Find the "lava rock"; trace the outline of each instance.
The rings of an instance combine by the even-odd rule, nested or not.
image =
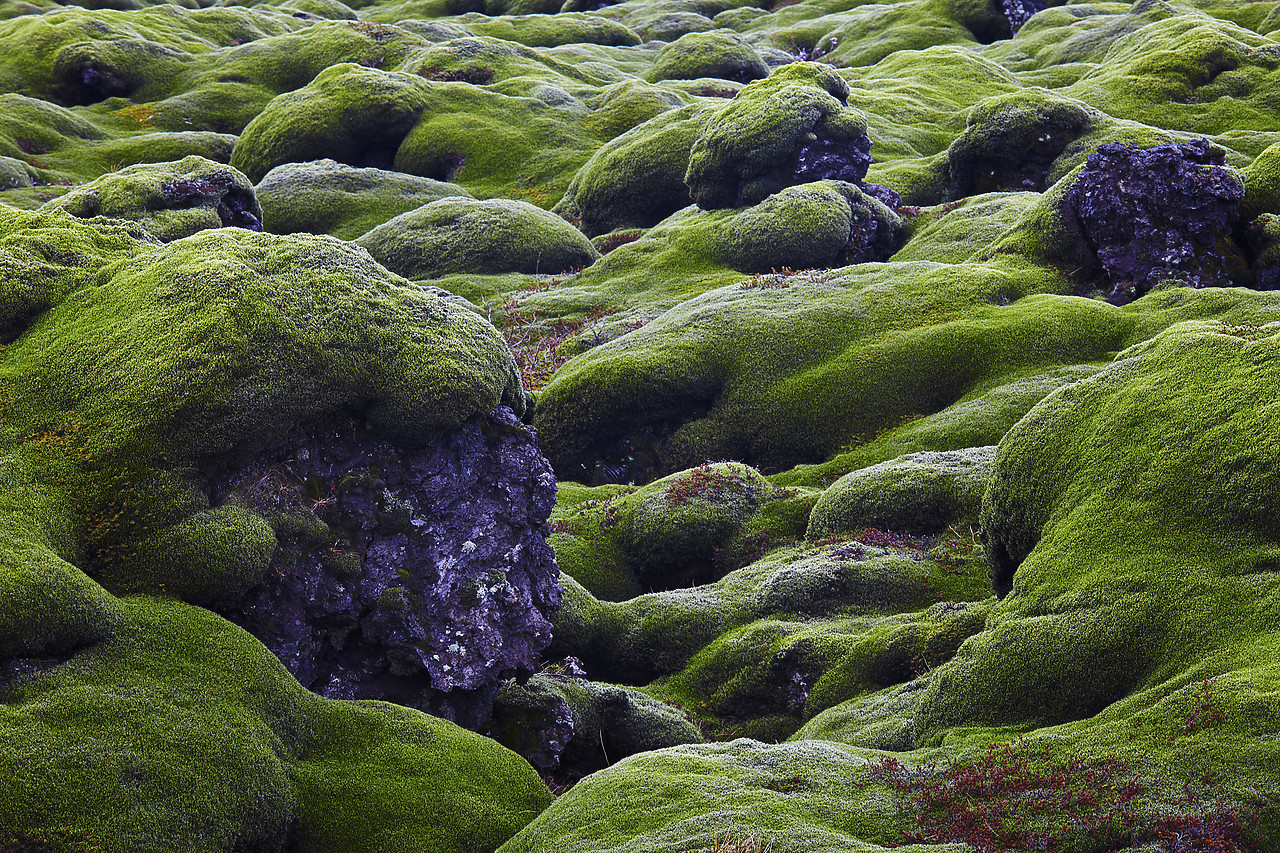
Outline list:
[[[103,176],[46,203],[44,207],[51,210],[61,210],[81,219],[100,217],[137,221],[163,242],[176,240],[209,228],[236,227],[254,231],[261,231],[262,210],[248,179],[237,170],[193,154],[179,161],[137,164]]]
[[[847,105],[849,85],[831,68],[818,63],[800,62],[778,68],[766,79],[752,83],[707,120],[691,150],[685,180],[694,201],[705,210],[753,205],[786,187],[831,177],[857,184],[865,175],[870,162],[866,115]]]
[[[1131,144],[1115,143],[1100,145],[1065,198],[1069,211],[1073,212],[1113,285],[1110,300],[1124,303],[1145,293],[1159,282],[1171,279],[1196,287],[1229,285],[1232,265],[1244,265],[1230,239],[1230,229],[1237,219],[1245,187],[1234,171],[1225,167],[1223,150],[1203,138],[1192,142],[1161,145],[1143,149]]]
[[[1009,23],[1011,33],[1015,34],[1033,15],[1047,7],[1047,0],[1001,0],[1002,10]]]
[[[246,506],[271,521],[279,544],[263,583],[226,616],[258,637],[306,687],[330,698],[387,700],[414,707],[474,729],[489,717],[494,696],[505,679],[532,671],[550,640],[550,618],[560,604],[558,569],[545,537],[556,490],[552,469],[537,448],[533,431],[520,424],[508,407],[414,450],[401,450],[370,435],[355,421],[341,421],[286,441],[214,490],[220,504]]]

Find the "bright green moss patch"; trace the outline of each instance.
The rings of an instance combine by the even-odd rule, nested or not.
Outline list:
[[[208,611],[161,599],[134,598],[121,601],[117,635],[82,651],[63,664],[19,677],[4,686],[5,742],[0,834],[68,827],[97,838],[103,851],[246,846],[276,847],[292,841],[310,849],[410,850],[427,837],[435,850],[492,849],[543,809],[551,798],[529,766],[496,744],[420,713],[377,703],[350,704],[321,699],[303,690],[256,640]]]
[[[424,279],[455,272],[554,274],[589,266],[599,255],[584,235],[567,222],[526,202],[499,200],[482,202],[460,197],[445,197],[398,216],[362,235],[357,241],[388,269],[412,279]]]
[[[343,239],[354,239],[398,215],[446,197],[470,195],[458,185],[381,169],[353,167],[327,159],[279,166],[266,175],[254,189],[263,210],[263,228],[273,233],[288,234],[300,232],[331,235]]]

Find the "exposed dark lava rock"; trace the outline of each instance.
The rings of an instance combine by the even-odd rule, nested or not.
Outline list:
[[[1002,11],[1009,22],[1011,32],[1015,34],[1033,15],[1047,7],[1047,0],[1001,0]]]
[[[220,486],[213,496],[222,503],[248,506],[272,522],[279,544],[265,583],[251,591],[245,602],[225,615],[254,634],[279,657],[302,684],[327,697],[383,699],[415,707],[475,729],[488,718],[496,692],[504,679],[532,671],[550,638],[550,618],[561,602],[557,565],[544,537],[557,490],[551,468],[535,444],[535,434],[503,406],[493,414],[412,451],[398,449],[365,432],[355,420],[340,421],[285,443]]]
[[[864,135],[845,140],[830,139],[820,137],[800,147],[797,153],[793,177],[794,183],[801,184],[825,179],[840,180],[859,185],[866,174],[871,162],[871,140]]]
[[[1231,240],[1231,228],[1236,220],[1244,189],[1239,176],[1225,167],[1222,150],[1203,138],[1192,142],[1143,148],[1115,142],[1099,146],[1065,199],[1111,280],[1111,300],[1125,302],[1142,295],[1159,282],[1172,279],[1195,287],[1230,285],[1232,270],[1244,267],[1242,256]]]

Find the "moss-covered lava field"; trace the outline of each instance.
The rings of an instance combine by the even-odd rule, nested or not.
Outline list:
[[[1280,852],[1280,4],[1258,0],[780,0],[374,0],[0,1],[0,853],[949,853]]]

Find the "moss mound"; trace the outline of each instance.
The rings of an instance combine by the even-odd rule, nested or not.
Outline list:
[[[768,76],[768,69],[751,46],[735,34],[711,32],[707,33],[688,33],[664,46],[658,53],[650,79],[654,81],[677,79],[720,78],[746,83]]]
[[[164,242],[179,239],[205,229],[231,226],[256,231],[261,230],[262,210],[246,177],[233,169],[193,155],[178,162],[139,164],[107,175],[85,186],[76,188],[46,204],[47,209],[64,211],[78,218],[87,219],[98,217],[134,220]]]
[[[353,167],[331,160],[321,160],[308,163],[286,164],[272,169],[254,189],[263,210],[263,228],[271,233],[288,234],[301,232],[332,235],[341,239],[354,239],[398,215],[446,197],[468,197],[468,192],[458,185],[381,169]]]
[[[387,274],[363,253],[329,237],[277,237],[221,228],[162,245],[145,232],[77,220],[61,212],[0,209],[0,226],[11,271],[26,287],[5,301],[4,450],[5,605],[0,614],[5,663],[0,683],[8,719],[0,835],[60,830],[86,834],[108,851],[186,848],[415,849],[425,839],[439,850],[493,849],[547,804],[550,795],[525,762],[489,742],[441,721],[393,705],[333,703],[303,691],[276,659],[252,637],[199,606],[225,605],[254,584],[276,548],[274,530],[247,509],[209,507],[209,480],[302,425],[338,411],[358,411],[387,436],[410,443],[423,427],[449,428],[506,400],[525,403],[508,352],[498,335],[473,313]]]
[[[853,143],[867,136],[866,116],[845,104],[850,90],[844,80],[830,67],[812,63],[798,63],[781,67],[768,78],[752,84],[710,119],[692,148],[685,180],[697,205],[710,209],[753,204],[792,182],[801,148],[812,142]]]
[[[498,200],[484,202],[458,197],[450,197],[431,202],[372,229],[357,240],[384,266],[411,279],[430,278],[457,272],[496,273],[515,272],[555,274],[588,266],[600,255],[582,233],[558,217],[526,202]]]
[[[890,529],[919,534],[936,533],[957,522],[976,521],[983,495],[991,479],[995,447],[988,446],[960,451],[915,453],[847,474],[829,488],[815,506],[809,523],[808,536],[814,539],[868,527]]]

